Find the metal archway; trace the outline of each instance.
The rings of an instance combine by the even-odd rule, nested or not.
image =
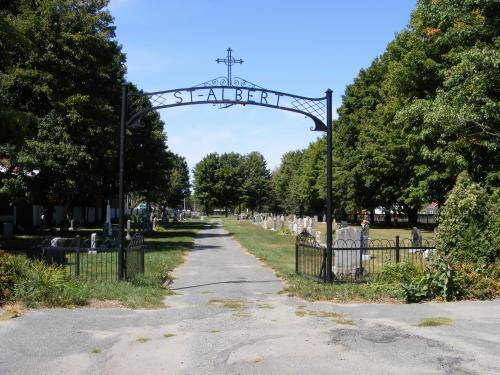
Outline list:
[[[327,245],[324,256],[326,263],[325,281],[332,281],[332,138],[332,93],[330,89],[326,90],[324,97],[312,98],[290,94],[278,91],[265,89],[239,77],[232,78],[231,73],[231,65],[244,62],[240,60],[235,60],[231,55],[231,49],[228,49],[228,56],[225,60],[219,59],[215,61],[227,63],[229,76],[216,78],[193,87],[174,89],[148,93],[139,93],[129,94],[127,83],[122,86],[120,133],[119,197],[119,245],[118,278],[123,279],[125,270],[124,235],[124,156],[126,127],[138,121],[148,112],[161,109],[190,105],[210,104],[225,108],[235,105],[250,106],[259,106],[297,113],[310,118],[315,125],[310,130],[326,132],[327,140],[327,200],[326,209],[327,231]],[[127,118],[127,103],[130,96],[146,97],[151,105]]]

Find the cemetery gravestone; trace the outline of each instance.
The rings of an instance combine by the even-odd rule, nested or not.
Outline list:
[[[126,240],[130,240],[132,239],[131,232],[131,221],[129,220],[127,220],[126,231],[127,232],[126,236]]]
[[[321,236],[321,232],[320,231],[316,231],[315,234],[315,239],[318,244],[321,244],[321,240],[322,240]]]
[[[359,250],[360,246],[360,230],[350,227],[337,229],[334,248],[339,250],[334,250],[335,257],[334,268],[334,275],[351,275],[357,273],[361,266],[360,261],[361,251]]]
[[[97,237],[97,233],[92,233],[91,236],[91,249],[89,249],[88,253],[91,254],[95,254],[98,252],[95,250],[91,250],[96,248]]]

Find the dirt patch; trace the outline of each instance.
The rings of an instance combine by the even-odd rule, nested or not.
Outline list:
[[[123,308],[124,306],[120,301],[116,300],[105,300],[91,299],[86,306],[86,307],[91,308]]]

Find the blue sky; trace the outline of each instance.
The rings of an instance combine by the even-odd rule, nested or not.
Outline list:
[[[146,91],[156,91],[196,85],[215,77],[226,75],[226,65],[216,63],[214,59],[226,57],[226,48],[231,47],[236,58],[242,58],[244,63],[233,67],[233,76],[239,76],[268,89],[312,97],[322,97],[327,88],[332,88],[334,108],[339,107],[346,86],[352,82],[361,68],[366,68],[374,58],[382,53],[395,34],[407,25],[416,0],[300,0],[254,0],[248,1],[202,0],[111,0],[109,7],[115,19],[117,38],[127,56],[128,79]],[[170,149],[187,158],[190,169],[209,152],[233,152],[246,153],[257,150],[264,155],[271,170],[279,165],[281,155],[287,151],[304,148],[319,135],[310,131],[313,121],[300,115],[261,107],[237,106],[222,110],[209,105],[180,107],[161,110]]]

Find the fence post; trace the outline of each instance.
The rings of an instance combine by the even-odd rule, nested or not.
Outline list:
[[[76,266],[75,270],[76,274],[76,277],[79,278],[80,274],[80,253],[81,239],[80,235],[77,235],[76,238]]]
[[[363,231],[361,231],[360,234],[360,242],[359,249],[360,247],[359,254],[359,272],[360,270],[359,276],[360,280],[361,280],[364,274],[363,262],[364,244],[364,240]]]
[[[297,275],[299,272],[299,243],[296,237],[295,252],[296,253],[295,260],[295,271]]]
[[[400,238],[398,234],[396,237],[396,263],[399,263],[400,261]]]
[[[145,248],[144,244],[141,244],[140,251],[140,269],[142,274],[144,274],[145,270],[144,260],[145,256]]]

